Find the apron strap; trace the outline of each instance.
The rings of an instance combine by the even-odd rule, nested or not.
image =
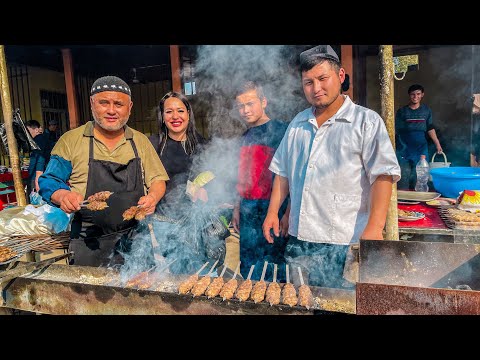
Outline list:
[[[92,136],[91,138],[90,136],[89,149],[89,160],[93,160],[94,159],[94,155],[93,144],[94,136]],[[135,158],[139,158],[137,148],[133,140],[134,139],[127,139],[130,141],[132,148],[134,152]]]

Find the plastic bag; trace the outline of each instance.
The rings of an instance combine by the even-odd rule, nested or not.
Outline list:
[[[49,233],[58,233],[69,230],[70,221],[74,214],[67,214],[59,208],[51,206],[47,204],[40,205],[42,206],[27,205],[22,213],[25,215],[31,214],[35,215],[37,222],[47,227]]]
[[[37,192],[33,191],[29,194],[30,204],[35,205],[42,205],[46,204],[46,203],[41,196]]]

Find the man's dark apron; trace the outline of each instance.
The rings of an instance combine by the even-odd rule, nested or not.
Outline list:
[[[143,179],[141,168],[141,161],[138,155],[137,149],[132,139],[129,140],[136,156],[126,164],[121,164],[113,162],[94,159],[93,138],[91,136],[89,148],[89,165],[85,198],[100,191],[112,191],[113,193],[107,201],[109,207],[101,211],[93,211],[83,208],[75,214],[72,225],[69,251],[74,251],[74,257],[70,263],[74,265],[91,266],[112,266],[116,264],[123,264],[123,258],[120,253],[128,251],[130,238],[136,224],[136,220],[123,221],[122,213],[131,206],[137,205],[139,198],[144,195]]]

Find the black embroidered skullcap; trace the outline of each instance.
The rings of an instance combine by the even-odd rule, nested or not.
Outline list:
[[[91,95],[93,95],[105,91],[112,91],[121,92],[131,96],[131,92],[130,88],[125,81],[115,76],[105,76],[97,79],[93,84],[91,90]]]
[[[302,63],[307,61],[310,60],[321,58],[330,59],[335,61],[338,63],[340,63],[339,57],[330,45],[319,45],[317,46],[302,52],[300,55],[300,60]]]

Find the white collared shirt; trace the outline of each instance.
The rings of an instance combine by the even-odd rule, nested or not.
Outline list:
[[[269,169],[276,174],[288,178],[291,201],[291,210],[289,220],[289,234],[305,241],[346,245],[357,242],[368,221],[371,186],[379,175],[392,175],[395,182],[399,180],[401,171],[384,123],[379,114],[374,111],[353,103],[348,96],[343,95],[345,100],[338,112],[318,128],[313,106],[297,114],[290,124],[272,160]]]

